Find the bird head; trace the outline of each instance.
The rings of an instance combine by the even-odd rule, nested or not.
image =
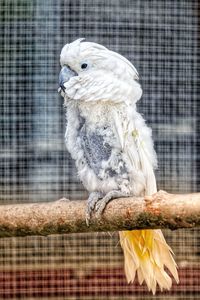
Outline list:
[[[140,85],[138,82],[139,79],[137,71],[133,65],[123,56],[113,51],[109,50],[105,47],[97,43],[87,42],[82,39],[78,39],[71,43],[65,45],[61,52],[60,59],[61,69],[59,77],[59,91],[64,98],[66,103],[72,101],[83,101],[87,102],[94,101],[108,101],[116,103],[124,102],[131,105],[138,101],[141,98],[142,92]]]

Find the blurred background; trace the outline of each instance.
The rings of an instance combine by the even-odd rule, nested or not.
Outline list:
[[[64,142],[65,118],[62,99],[58,94],[59,55],[63,45],[81,37],[104,45],[128,58],[138,70],[143,91],[143,96],[137,107],[153,130],[155,145],[158,156],[159,167],[156,173],[158,188],[174,193],[197,192],[200,179],[200,128],[199,120],[200,104],[198,100],[199,80],[199,14],[198,0],[164,0],[128,0],[124,1],[114,0],[0,0],[0,128],[0,204],[51,201],[64,196],[71,199],[85,199],[87,194],[77,178],[74,164],[66,150]],[[127,286],[123,271],[123,258],[117,234],[101,233],[0,239],[0,299],[153,299],[200,299],[200,271],[199,254],[200,236],[196,229],[173,231],[165,230],[165,236],[175,252],[180,274],[180,285],[174,285],[170,292],[160,293],[153,297],[148,292],[146,286],[140,287],[137,282]]]

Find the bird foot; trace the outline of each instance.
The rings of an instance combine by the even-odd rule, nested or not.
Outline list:
[[[102,214],[107,204],[112,200],[116,198],[124,197],[128,197],[129,195],[126,193],[121,191],[115,190],[108,192],[101,200],[96,203],[95,209],[97,217],[100,217]]]
[[[94,192],[90,193],[87,204],[86,215],[86,223],[89,227],[89,222],[91,218],[92,212],[95,211],[96,216],[99,217],[101,216],[107,204],[113,199],[122,197],[126,197],[130,196],[127,192],[117,191],[119,190],[115,190],[108,192],[105,196],[100,192]]]

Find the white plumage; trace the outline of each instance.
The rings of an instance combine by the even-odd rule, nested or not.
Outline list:
[[[60,76],[60,92],[63,97],[66,110],[67,125],[65,137],[67,148],[75,162],[80,179],[90,193],[86,215],[88,223],[94,210],[101,214],[107,202],[116,197],[136,195],[134,196],[150,195],[156,192],[156,183],[153,169],[156,167],[157,163],[151,135],[151,130],[147,127],[143,118],[136,110],[136,103],[141,97],[142,91],[138,81],[138,74],[134,66],[124,57],[96,43],[83,42],[83,38],[63,47],[60,60],[62,68]],[[125,256],[125,271],[128,282],[132,282],[137,274],[140,283],[145,281],[149,289],[155,294],[157,283],[162,289],[170,289],[172,281],[164,269],[166,265],[178,283],[178,276],[175,262],[172,256],[172,252],[165,240],[160,230],[120,231],[120,240]]]

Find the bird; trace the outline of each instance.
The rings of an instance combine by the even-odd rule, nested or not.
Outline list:
[[[151,195],[157,191],[156,180],[154,172],[157,166],[157,159],[152,137],[152,130],[147,126],[143,117],[137,110],[136,104],[142,95],[142,91],[137,70],[131,62],[123,56],[95,42],[88,42],[82,37],[64,45],[61,51],[60,58],[61,70],[59,76],[59,86],[58,91],[64,99],[64,105],[66,113],[66,124],[65,141],[67,149],[76,165],[77,175],[89,194],[87,201],[86,215],[86,222],[89,227],[93,214],[101,216],[108,202],[115,198]],[[124,266],[127,283],[133,283],[137,274],[139,284],[146,283],[148,290],[155,294],[158,286],[161,291],[170,289],[173,282],[168,270],[178,284],[179,280],[177,268],[172,249],[167,243],[160,228],[152,230],[140,230],[120,231],[119,236],[124,255]]]

